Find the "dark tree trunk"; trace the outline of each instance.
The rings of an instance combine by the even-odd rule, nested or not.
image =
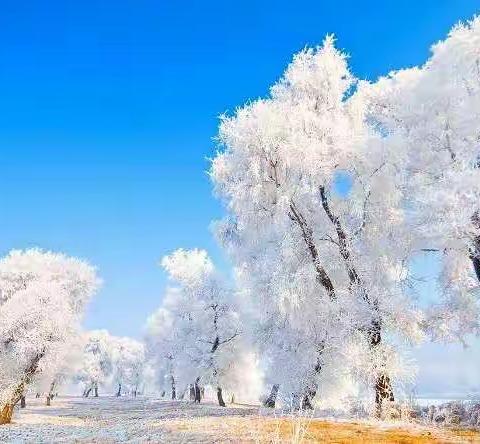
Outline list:
[[[162,398],[165,397],[165,391],[163,391],[162,390],[161,395]]]
[[[223,399],[222,389],[221,387],[217,387],[217,395],[219,406],[223,407],[227,406],[226,405]]]
[[[85,398],[89,397],[90,391],[91,393],[92,388],[91,387],[87,389],[86,389],[84,393],[84,397],[87,397]]]
[[[195,391],[194,384],[190,384],[189,389],[189,397],[191,401],[195,401]]]
[[[335,300],[336,298],[335,290],[332,282],[328,274],[321,264],[317,248],[314,239],[313,231],[302,214],[298,209],[292,199],[289,209],[289,216],[291,220],[297,223],[302,233],[302,237],[310,254],[316,274],[316,281],[325,289],[331,300]]]
[[[56,382],[54,381],[53,380],[50,386],[49,392],[47,395],[47,405],[50,406],[51,399],[52,400],[53,400],[55,396],[54,390],[56,385]]]
[[[265,400],[263,404],[264,407],[273,408],[275,408],[276,400],[278,394],[279,388],[279,384],[274,384],[269,395]]]
[[[386,373],[382,373],[377,376],[375,383],[375,406],[376,408],[375,413],[377,417],[381,417],[383,410],[385,402],[394,402],[394,396],[392,387],[391,382],[389,377]]]
[[[476,256],[474,257],[472,257],[472,261],[477,278],[480,282],[480,251],[477,250],[476,252]]]
[[[394,396],[393,389],[389,375],[381,368],[379,368],[374,387],[375,391],[375,414],[377,417],[381,417],[385,401],[386,402],[392,402],[395,400]],[[369,332],[370,338],[370,347],[373,349],[381,344],[381,323],[378,321],[373,321]]]
[[[116,395],[116,397],[120,397],[121,395],[121,387],[122,387],[120,383],[119,382],[118,389]]]
[[[40,397],[40,393],[36,393],[36,398],[38,399]]]
[[[382,324],[378,306],[378,301],[375,299],[372,300],[365,288],[363,282],[354,265],[348,237],[344,230],[340,220],[332,211],[330,207],[325,189],[322,185],[319,189],[321,198],[322,206],[326,214],[334,226],[337,235],[339,252],[344,261],[350,284],[351,289],[359,289],[363,299],[371,309],[372,313],[372,320],[368,332],[370,340],[370,346],[372,350],[381,344],[381,336]],[[394,401],[393,391],[390,379],[384,368],[384,364],[376,371],[378,372],[375,384],[376,415],[380,417],[382,410],[384,401]],[[364,218],[361,229],[366,224]]]
[[[99,397],[98,392],[98,388],[99,387],[95,386],[94,391],[94,397]]]
[[[201,392],[201,388],[199,382],[200,384],[200,378],[197,378],[194,384],[194,402],[199,403],[201,402],[201,397],[202,399]]]
[[[175,380],[172,374],[171,379],[171,399],[174,400],[176,399],[176,391]]]
[[[316,390],[308,390],[306,394],[304,396],[302,400],[301,406],[302,410],[314,410],[314,408],[312,404],[312,402],[316,395]]]
[[[477,236],[474,241],[474,245],[471,250],[470,253],[470,258],[472,262],[477,279],[480,281],[480,236]],[[476,214],[473,219],[473,220],[477,227],[478,228],[480,229],[480,215]]]
[[[480,235],[477,235],[474,239],[474,245],[470,251],[470,255],[477,278],[480,282]],[[480,209],[473,214],[472,221],[476,229],[480,231]],[[480,155],[479,158],[477,167],[480,168]]]
[[[20,401],[20,406],[21,408],[25,408],[26,406],[26,399],[24,395],[22,395]]]

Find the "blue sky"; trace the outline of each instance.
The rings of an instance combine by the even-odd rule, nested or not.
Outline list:
[[[475,0],[371,1],[177,1],[111,0],[77,2],[53,0],[46,2],[1,1],[0,34],[0,147],[1,183],[0,253],[13,249],[38,246],[86,258],[97,266],[106,283],[90,308],[85,324],[87,328],[107,328],[114,334],[139,336],[146,317],[159,303],[166,280],[157,265],[159,258],[176,247],[206,247],[219,262],[222,257],[209,232],[210,221],[221,215],[221,207],[213,196],[206,172],[209,157],[213,154],[218,115],[250,99],[267,94],[268,88],[280,75],[294,53],[307,45],[319,44],[327,33],[336,33],[339,47],[351,54],[351,65],[355,75],[372,80],[390,70],[422,63],[428,57],[430,45],[443,37],[457,21],[472,17],[480,5]]]

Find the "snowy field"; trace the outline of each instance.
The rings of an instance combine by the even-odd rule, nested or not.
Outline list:
[[[58,397],[49,408],[39,399],[28,399],[27,409],[16,410],[12,424],[0,427],[0,443],[44,443],[57,442],[103,443],[126,442],[137,443],[150,442],[173,443],[290,443],[297,442],[374,443],[391,442],[414,443],[447,442],[480,442],[480,435],[467,431],[434,429],[418,425],[391,423],[332,421],[309,418],[293,418],[250,406],[237,405],[224,408],[211,404],[196,405],[186,401],[168,401],[145,398],[102,398]]]

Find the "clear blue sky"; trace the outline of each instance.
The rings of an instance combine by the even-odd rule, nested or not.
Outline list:
[[[1,2],[0,51],[0,248],[2,255],[11,249],[38,246],[86,258],[97,266],[106,283],[89,310],[86,328],[107,328],[114,334],[139,336],[147,315],[159,304],[165,279],[157,265],[159,258],[176,247],[207,247],[218,261],[221,255],[209,232],[210,221],[221,214],[221,207],[213,198],[206,172],[209,157],[213,153],[218,114],[266,93],[269,87],[280,75],[294,53],[307,45],[318,45],[327,33],[336,33],[339,46],[350,54],[353,72],[359,77],[373,79],[389,70],[421,63],[428,57],[430,44],[444,37],[455,22],[472,17],[480,5],[475,0],[329,1],[160,1],[131,0],[18,2],[5,0]]]

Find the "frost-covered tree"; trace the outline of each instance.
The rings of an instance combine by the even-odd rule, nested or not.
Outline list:
[[[83,261],[60,254],[31,249],[24,251],[14,250],[0,261],[0,398],[1,408],[0,423],[10,422],[14,406],[20,399],[29,385],[37,379],[39,374],[54,373],[62,364],[70,344],[79,333],[79,324],[86,304],[96,290],[99,284],[95,269]]]
[[[408,158],[405,168],[408,177],[406,197],[410,215],[409,222],[411,230],[416,232],[422,241],[419,248],[438,255],[443,270],[438,278],[443,300],[428,311],[425,325],[434,338],[463,341],[468,333],[479,333],[480,310],[478,297],[480,276],[480,19],[476,18],[470,22],[454,27],[447,39],[433,46],[431,57],[424,66],[395,72],[372,85],[364,84],[360,91],[370,103],[370,120],[381,128],[385,136],[384,141]]]
[[[88,397],[93,390],[94,396],[98,397],[99,386],[105,386],[111,383],[113,375],[114,368],[116,339],[105,330],[95,330],[84,333],[83,338],[83,355],[77,377],[84,385],[83,396]]]
[[[126,390],[136,396],[142,381],[143,373],[145,362],[145,352],[144,345],[140,342],[130,338],[124,337],[114,338],[113,359],[113,376],[114,382],[118,388],[116,394],[117,397],[121,396],[122,392]]]
[[[213,161],[211,174],[217,193],[225,200],[229,215],[219,226],[220,239],[230,252],[242,276],[251,283],[248,290],[259,302],[261,322],[269,337],[285,338],[285,345],[273,340],[278,349],[290,354],[291,364],[283,369],[298,370],[295,359],[303,369],[298,376],[304,385],[297,394],[307,405],[318,389],[318,379],[330,353],[344,353],[347,339],[363,346],[369,365],[361,376],[374,388],[376,406],[379,413],[385,400],[393,400],[392,377],[400,370],[394,350],[386,340],[393,333],[415,338],[421,334],[416,321],[421,314],[403,292],[403,285],[407,275],[404,263],[412,247],[411,232],[405,229],[402,195],[404,176],[401,169],[403,158],[393,155],[383,141],[383,134],[368,122],[363,96],[353,94],[357,82],[348,70],[345,56],[334,47],[332,38],[328,37],[322,47],[298,53],[280,81],[274,85],[269,98],[255,101],[237,110],[234,116],[222,118],[219,134],[221,149]],[[348,192],[339,193],[337,185],[343,181],[351,182]]]
[[[162,357],[174,361],[175,370],[183,384],[195,384],[195,399],[200,402],[199,384],[216,386],[219,405],[224,406],[222,391],[229,381],[228,377],[237,360],[239,329],[238,317],[233,307],[232,295],[224,281],[214,267],[206,252],[202,250],[184,250],[180,249],[163,258],[162,265],[169,275],[172,286],[168,289],[161,308],[149,321],[151,334],[162,330],[161,326],[156,328],[159,322],[168,322],[172,332],[167,340],[161,338],[167,349],[161,349]]]
[[[167,307],[173,304],[167,291],[161,306],[148,318],[146,328],[146,336],[147,356],[149,361],[156,370],[157,378],[157,383],[163,395],[169,390],[172,401],[177,398],[176,380],[178,372],[177,369],[178,356],[183,342],[177,336],[177,332],[174,326],[174,317],[172,312]]]

